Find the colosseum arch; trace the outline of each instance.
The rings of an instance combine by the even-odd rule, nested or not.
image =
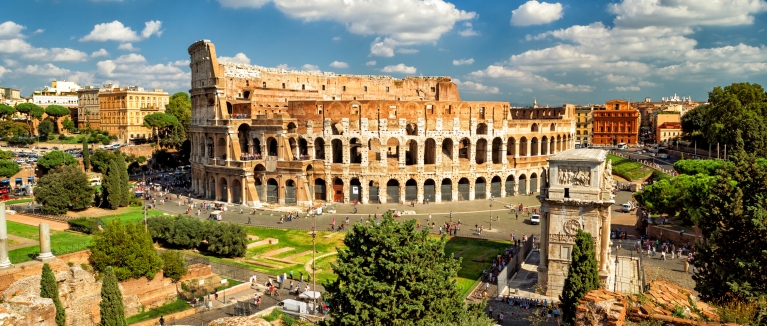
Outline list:
[[[555,123],[551,123],[550,126],[549,131],[554,132],[556,131],[556,125]]]
[[[368,142],[368,160],[369,162],[376,161],[380,161],[381,159],[381,144],[379,139],[377,138],[371,138]]]
[[[487,197],[487,188],[486,179],[483,177],[478,177],[475,181],[474,189],[475,191],[474,196],[475,194],[474,199],[486,199]]]
[[[487,149],[488,147],[487,140],[483,138],[481,138],[477,140],[476,148],[475,159],[476,164],[482,164],[486,163],[487,159]]]
[[[253,153],[256,154],[260,155],[262,154],[261,149],[261,142],[259,138],[256,137],[252,139],[253,145]]]
[[[445,138],[442,142],[442,155],[450,160],[446,162],[443,158],[443,163],[452,162],[453,159],[454,161],[453,150],[453,142],[451,138]]]
[[[387,203],[400,203],[399,188],[400,185],[398,180],[394,179],[391,179],[387,181],[386,188],[386,198]]]
[[[417,181],[411,178],[406,181],[405,186],[405,201],[409,201],[408,202],[417,200],[418,190],[418,185]]]
[[[539,130],[539,125],[537,123],[533,123],[531,126],[531,132],[538,132]]]
[[[418,154],[418,143],[416,140],[412,139],[411,140],[407,140],[406,145],[407,150],[406,151],[406,160],[405,164],[408,165],[413,165],[417,164],[419,155]]]
[[[452,180],[449,178],[443,178],[440,185],[441,195],[441,201],[445,202],[448,201],[452,201]]]
[[[212,137],[207,137],[206,141],[207,155],[208,158],[213,158],[215,154],[214,151],[215,150],[214,141]]]
[[[497,137],[493,139],[492,148],[492,163],[495,164],[501,164],[503,161],[504,154],[502,138]]]
[[[521,174],[518,178],[519,185],[518,186],[518,193],[522,195],[526,195],[527,193],[527,178],[525,174]]]
[[[344,196],[343,192],[344,182],[341,178],[338,177],[333,180],[332,193],[331,191],[332,197],[334,202],[344,202]]]
[[[224,137],[219,137],[218,140],[217,145],[215,149],[216,153],[215,152],[215,157],[221,159],[226,159],[227,150],[226,141]]]
[[[242,190],[242,185],[239,179],[238,178],[234,178],[232,182],[232,197],[231,202],[236,203],[243,203]]]
[[[435,164],[436,162],[436,143],[434,139],[432,138],[428,138],[425,143],[424,150],[424,164]]]
[[[514,175],[512,174],[508,176],[507,177],[505,181],[505,192],[507,196],[514,196],[514,188],[515,182]]]
[[[488,128],[486,123],[479,123],[476,128],[476,134],[479,135],[487,135],[488,133]]]
[[[491,196],[494,198],[500,198],[501,196],[501,185],[502,181],[500,176],[494,176],[491,180]]]
[[[549,142],[547,136],[543,136],[541,140],[541,151],[540,155],[548,155],[549,150],[548,149]]]
[[[299,137],[298,140],[298,145],[299,155],[300,155],[299,159],[308,159],[308,144],[307,140],[303,137]]]
[[[556,151],[556,141],[554,136],[551,136],[550,140],[549,141],[549,154],[554,154]]]
[[[343,163],[343,145],[341,140],[339,139],[333,139],[331,142],[332,159],[332,163]]]
[[[507,146],[506,155],[511,157],[515,156],[516,152],[515,146],[516,142],[516,139],[513,137],[509,137],[507,140]]]
[[[271,178],[267,180],[266,192],[266,202],[271,203],[277,203],[279,199],[278,191],[279,187],[278,181],[273,178]]]
[[[531,152],[530,156],[538,156],[539,154],[539,141],[537,137],[533,137],[531,140]]]
[[[267,151],[269,156],[277,156],[278,152],[278,144],[275,138],[274,137],[270,137],[268,138],[267,139]]]
[[[561,135],[557,135],[556,140],[556,151],[558,152],[562,151],[562,139]]]
[[[530,176],[530,186],[529,193],[534,193],[538,191],[539,190],[538,179],[537,175],[534,171]]]
[[[458,146],[459,155],[458,156],[459,160],[462,159],[466,159],[468,160],[470,156],[471,146],[471,141],[467,138],[462,138],[459,143]]]
[[[349,147],[349,156],[350,164],[360,164],[362,161],[362,156],[361,152],[362,144],[360,140],[360,139],[355,137],[350,140]]]
[[[316,178],[314,181],[314,193],[313,195],[315,200],[318,200],[327,201],[326,192],[327,192],[326,181],[322,178]]]
[[[285,204],[294,205],[297,203],[297,198],[296,194],[297,190],[297,185],[295,181],[291,179],[289,179],[285,181],[284,192],[284,198]]]
[[[220,179],[219,177],[218,188],[219,186],[218,193],[219,195],[217,199],[219,201],[228,202],[229,200],[228,190],[228,186],[226,178],[222,177]]]
[[[349,200],[352,202],[361,202],[362,198],[362,185],[359,179],[360,178],[355,177],[350,180],[349,185]]]
[[[433,202],[435,202],[436,198],[435,196],[436,194],[436,184],[434,180],[430,178],[425,180],[424,183],[423,189],[424,201]]]
[[[525,157],[530,156],[530,152],[529,149],[530,145],[528,139],[525,137],[521,137],[519,147],[520,151],[519,156],[521,157]]]
[[[469,200],[470,187],[471,185],[469,179],[468,179],[464,177],[459,180],[458,185],[458,200],[460,201]]]
[[[289,122],[287,126],[287,133],[291,134],[296,133],[297,129],[297,125],[293,122]]]
[[[398,159],[399,157],[399,140],[396,138],[392,137],[387,140],[387,158],[391,158]]]

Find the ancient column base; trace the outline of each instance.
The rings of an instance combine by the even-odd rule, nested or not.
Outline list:
[[[48,253],[41,253],[41,254],[37,256],[36,260],[43,261],[43,262],[52,260],[56,258],[51,252],[46,252]]]
[[[11,260],[7,260],[3,262],[0,262],[0,269],[9,268],[15,266],[9,261]]]

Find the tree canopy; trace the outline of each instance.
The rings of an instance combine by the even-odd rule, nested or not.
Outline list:
[[[62,122],[62,127],[69,132],[74,132],[76,129],[76,127],[74,123],[69,117],[65,117],[63,121]]]
[[[446,237],[435,239],[429,236],[427,231],[415,231],[415,220],[397,222],[387,213],[380,224],[369,225],[355,224],[344,240],[347,249],[340,249],[333,270],[339,278],[325,285],[332,319],[328,321],[328,325],[353,325],[380,324],[384,320],[391,325],[413,325],[452,324],[468,319],[487,325],[491,322],[480,313],[481,309],[468,309],[459,293],[454,280],[460,267],[460,260],[445,254]]]
[[[105,271],[107,267],[113,267],[117,279],[121,281],[134,278],[146,277],[151,280],[162,267],[162,261],[154,247],[149,232],[145,230],[143,223],[135,223],[131,222],[123,223],[118,219],[114,219],[106,227],[104,231],[96,233],[94,237],[94,243],[89,260],[96,270]]]
[[[49,116],[53,117],[55,121],[56,120],[61,117],[69,115],[71,113],[70,109],[64,107],[59,105],[50,105],[45,108],[45,113]]]
[[[114,151],[109,151],[102,149],[97,149],[89,158],[92,169],[95,172],[106,173],[109,166],[110,162],[116,159],[116,155]]]
[[[579,300],[583,298],[589,291],[600,288],[598,269],[594,245],[591,234],[579,229],[572,249],[571,262],[560,299],[562,306],[562,312],[563,324],[568,325],[574,325],[576,310]]]
[[[10,178],[20,171],[21,171],[21,168],[18,163],[10,159],[0,159],[0,177]]]
[[[4,104],[0,104],[0,119],[4,119],[3,120],[7,119],[11,116],[17,111],[14,107]]]
[[[62,166],[50,171],[39,179],[37,186],[35,190],[36,201],[42,205],[42,210],[49,213],[58,214],[65,214],[69,209],[76,210],[81,210],[90,206],[93,201],[93,190],[84,172],[77,168],[72,166]]]
[[[180,123],[183,129],[183,133],[187,135],[191,121],[191,100],[189,95],[185,92],[177,92],[171,96],[169,102],[166,106],[166,113],[175,116]]]
[[[157,140],[158,146],[160,138],[159,134],[179,125],[178,119],[173,115],[162,112],[157,112],[144,116],[144,127],[149,128],[156,131],[158,142]]]
[[[47,141],[49,135],[53,133],[54,131],[54,123],[50,120],[47,120],[47,119],[40,122],[37,127],[38,134],[43,141]]]
[[[64,165],[75,167],[80,163],[74,157],[74,156],[66,152],[55,150],[47,153],[40,158],[37,163],[38,166],[41,167],[44,174],[50,170],[56,167]]]

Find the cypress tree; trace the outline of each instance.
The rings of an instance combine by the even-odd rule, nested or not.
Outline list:
[[[572,260],[560,299],[562,304],[563,324],[568,325],[574,325],[575,320],[576,308],[579,300],[583,298],[585,294],[600,287],[598,271],[598,266],[596,258],[594,244],[591,234],[579,229],[576,237],[575,244],[572,251]]]
[[[105,271],[101,291],[101,301],[99,305],[101,319],[98,326],[127,326],[128,324],[125,317],[125,311],[122,299],[122,295],[118,283],[117,279],[112,268],[108,266]]]
[[[83,161],[84,171],[88,171],[90,167],[90,155],[88,145],[88,141],[87,137],[83,139],[83,149],[82,147],[83,153]]]
[[[120,174],[119,168],[115,159],[110,162],[104,176],[102,183],[102,207],[105,203],[109,209],[117,209],[124,201],[125,194],[121,187]]]
[[[120,191],[122,195],[121,206],[125,207],[130,205],[131,197],[129,182],[129,177],[126,163],[125,158],[122,154],[116,154],[117,171],[119,172],[119,185]]]
[[[59,298],[59,294],[58,285],[54,275],[48,263],[43,264],[40,286],[41,286],[40,295],[43,298],[49,298],[53,300],[56,310],[56,315],[55,320],[57,326],[64,326],[66,323],[66,317],[64,309]]]

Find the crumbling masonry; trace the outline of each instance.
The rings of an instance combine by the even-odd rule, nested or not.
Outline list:
[[[193,191],[219,201],[252,205],[271,203],[306,205],[322,201],[374,203],[401,202],[442,202],[506,196],[538,191],[538,178],[551,155],[573,147],[574,107],[517,109],[504,102],[461,102],[457,87],[449,77],[409,77],[398,79],[386,76],[339,75],[326,72],[294,71],[239,64],[217,62],[214,44],[204,39],[189,46],[191,75],[192,121],[190,130]]]

